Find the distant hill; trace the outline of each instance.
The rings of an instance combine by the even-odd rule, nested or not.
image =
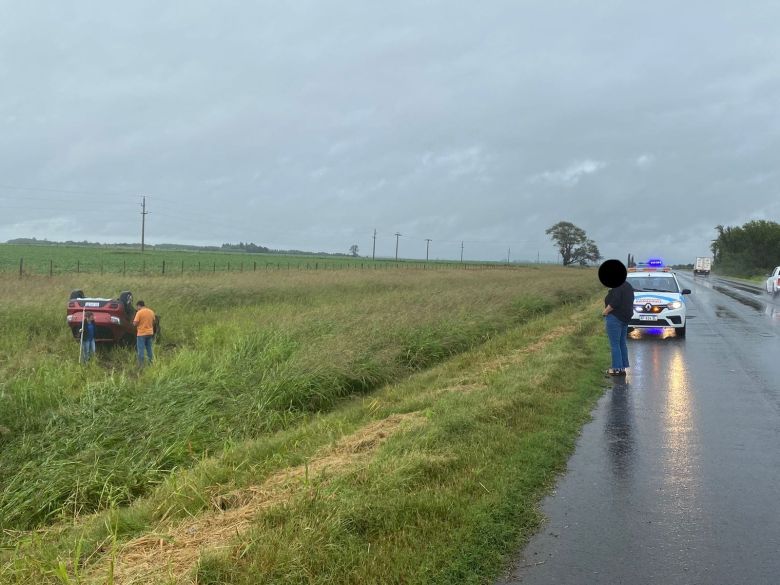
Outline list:
[[[348,253],[341,253],[313,252],[298,250],[278,250],[248,242],[241,242],[237,244],[225,243],[220,246],[203,246],[169,243],[153,245],[146,244],[146,248],[156,250],[163,250],[198,251],[213,252],[217,251],[282,255],[303,255],[337,257],[351,257]],[[130,249],[140,249],[140,243],[106,243],[83,241],[74,241],[70,240],[61,242],[34,238],[16,238],[5,241],[6,244],[17,245],[64,246],[73,246]]]

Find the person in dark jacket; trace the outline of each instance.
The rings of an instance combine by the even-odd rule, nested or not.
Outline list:
[[[92,355],[95,353],[96,347],[95,341],[96,337],[96,325],[93,312],[85,312],[84,319],[82,336],[81,359],[82,363],[87,363]]]
[[[626,375],[626,369],[630,366],[627,347],[627,335],[628,325],[633,314],[634,290],[629,282],[625,280],[619,285],[610,289],[604,300],[605,307],[602,314],[605,318],[605,327],[610,344],[612,360],[612,367],[605,372],[609,375],[618,376]]]

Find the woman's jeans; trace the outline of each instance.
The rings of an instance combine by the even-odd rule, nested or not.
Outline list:
[[[605,325],[610,344],[612,360],[612,369],[621,369],[629,367],[629,363],[627,345],[627,333],[628,325],[610,313],[605,319]]]
[[[85,340],[82,342],[81,355],[81,363],[87,363],[96,350],[95,339],[91,340]]]
[[[149,335],[145,336],[137,336],[137,356],[139,365],[144,366],[144,351],[146,351],[148,364],[152,364],[153,356],[152,345],[153,335]]]

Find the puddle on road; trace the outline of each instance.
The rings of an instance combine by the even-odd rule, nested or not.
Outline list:
[[[713,289],[735,300],[760,312],[764,312],[764,304],[756,300],[745,298],[729,289],[718,285],[714,285]]]
[[[727,308],[721,305],[717,305],[715,309],[715,313],[717,317],[722,318],[729,318],[734,319],[738,318],[734,312]]]

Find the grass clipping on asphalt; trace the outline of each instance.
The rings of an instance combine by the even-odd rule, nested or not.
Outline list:
[[[602,387],[593,359],[604,354],[593,307],[560,310],[492,340],[488,344],[325,416],[333,425],[315,423],[312,433],[339,427],[348,419],[355,428],[314,452],[304,463],[276,471],[260,481],[209,496],[210,508],[184,520],[166,520],[93,561],[83,580],[92,583],[470,583],[491,582],[509,556],[541,522],[536,505],[564,465],[580,427]]]

